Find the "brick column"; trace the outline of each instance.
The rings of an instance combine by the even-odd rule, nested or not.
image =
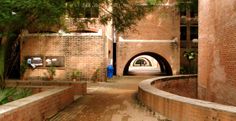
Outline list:
[[[199,37],[199,71],[198,84],[199,88],[198,89],[199,97],[202,99],[207,99],[207,100],[225,104],[236,105],[236,71],[236,20],[236,0],[219,0],[215,1],[209,0],[200,0],[199,3]]]

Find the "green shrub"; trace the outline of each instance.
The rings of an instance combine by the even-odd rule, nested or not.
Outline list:
[[[21,89],[16,89],[16,91],[12,96],[13,100],[15,100],[27,97],[28,96],[32,95],[32,90],[27,88],[23,88]]]
[[[21,88],[4,88],[6,89],[1,89],[0,92],[0,105],[7,103],[11,101],[12,101],[26,97],[32,95],[32,93],[31,89]]]
[[[48,72],[49,80],[53,80],[53,79],[56,74],[56,70],[55,66],[51,65],[53,66],[48,67],[47,72]]]
[[[82,72],[78,70],[74,70],[71,74],[71,79],[73,80],[74,79],[79,80],[82,74]]]
[[[96,82],[101,81],[99,80],[100,78],[99,79],[101,71],[100,69],[96,69],[95,73],[93,74],[92,79],[95,83]]]
[[[185,67],[180,68],[180,73],[183,74],[193,74],[197,73],[197,64],[195,60],[196,60],[198,55],[196,51],[192,49],[187,49],[189,50],[184,51],[184,54],[183,55],[188,62],[188,65],[183,66]]]
[[[187,49],[184,53],[184,57],[189,61],[195,60],[197,56],[197,52],[193,51],[195,50],[190,49],[188,51]]]
[[[13,95],[16,91],[16,89],[14,88],[7,88],[3,89],[0,89],[0,104],[4,104],[9,102],[9,97]]]

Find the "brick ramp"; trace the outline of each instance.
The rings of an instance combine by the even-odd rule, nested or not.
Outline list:
[[[50,119],[50,121],[160,121],[166,119],[160,115],[149,111],[149,110],[139,104],[136,99],[136,95],[138,87],[138,82],[151,77],[119,77],[121,78],[116,78],[108,81],[107,83],[103,82],[103,83],[88,84],[88,95],[84,96],[85,97],[80,98],[57,115]]]

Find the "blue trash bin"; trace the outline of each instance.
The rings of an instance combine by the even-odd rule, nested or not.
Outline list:
[[[113,76],[114,69],[112,65],[109,65],[107,68],[107,76],[108,78],[112,78]]]

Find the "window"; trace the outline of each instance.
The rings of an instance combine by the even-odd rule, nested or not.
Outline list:
[[[191,36],[190,34],[191,37],[191,40],[194,39],[198,38],[198,26],[191,26],[190,29],[191,29],[190,32]],[[181,26],[180,31],[181,29],[181,34],[180,38],[182,41],[186,41],[186,26]]]
[[[191,41],[193,39],[197,39],[198,37],[198,26],[191,26]]]
[[[185,41],[186,41],[186,26],[181,26],[180,31],[181,35],[180,36],[180,40]]]
[[[87,1],[87,3],[79,1],[74,1],[77,3],[72,2],[71,4],[69,3],[66,5],[69,7],[68,11],[71,17],[76,18],[98,18],[99,14],[99,4],[91,2],[92,1]]]
[[[84,9],[84,13],[83,17],[86,18],[97,18],[99,14],[99,8],[97,7],[87,7],[85,8]]]

